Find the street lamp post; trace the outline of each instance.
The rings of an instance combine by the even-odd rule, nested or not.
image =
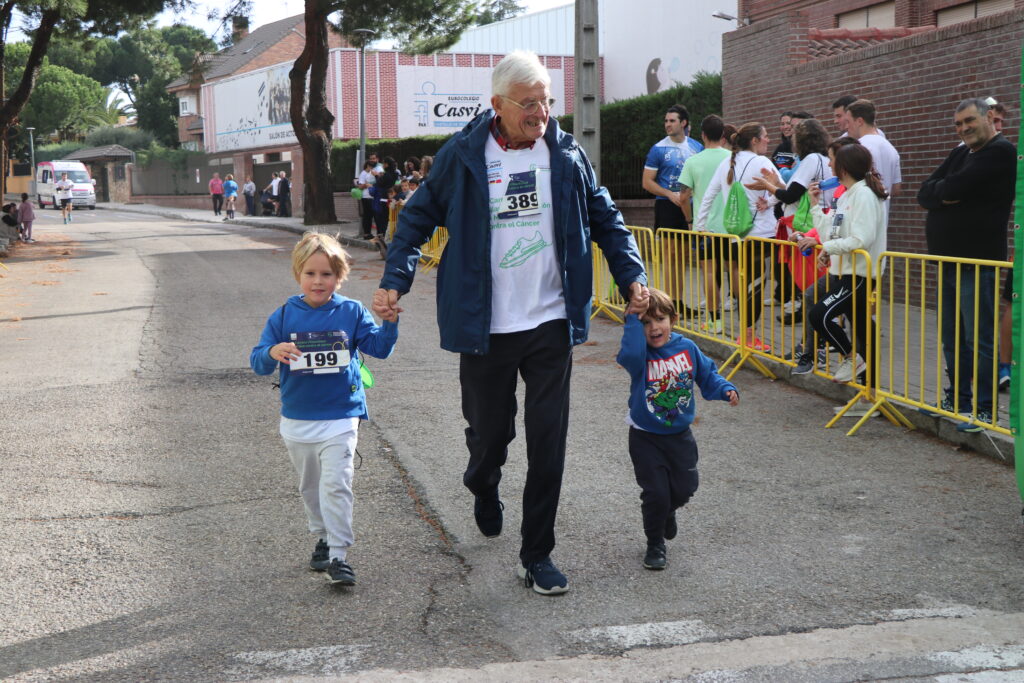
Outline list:
[[[360,141],[360,148],[355,171],[355,176],[358,176],[362,169],[363,164],[366,158],[366,140],[365,85],[365,51],[366,43],[377,33],[373,30],[369,29],[356,29],[352,32],[360,37],[360,68],[359,101]]]
[[[26,129],[30,136],[30,164],[31,168],[30,193],[31,196],[35,196],[36,192],[36,173],[34,151],[34,137],[33,133],[35,129],[34,127],[27,127]]]

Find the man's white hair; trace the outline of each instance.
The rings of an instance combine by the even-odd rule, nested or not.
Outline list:
[[[551,80],[546,68],[542,65],[536,53],[530,51],[516,50],[505,56],[494,69],[492,76],[492,92],[496,95],[508,95],[512,87],[519,85],[533,86],[539,83],[550,87]]]

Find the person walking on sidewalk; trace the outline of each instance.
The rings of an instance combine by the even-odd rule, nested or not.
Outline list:
[[[17,210],[17,220],[21,228],[22,235],[22,240],[27,243],[31,243],[36,241],[32,238],[32,226],[35,218],[34,207],[27,193],[22,193],[20,203]]]
[[[232,174],[227,174],[223,186],[223,190],[226,206],[227,215],[224,220],[234,219],[235,215],[235,205],[238,193],[238,184],[234,180]]]
[[[220,177],[219,173],[215,172],[209,182],[209,189],[212,201],[214,214],[216,216],[220,215],[224,199],[223,190],[223,182]]]
[[[591,239],[600,247],[623,296],[636,306],[647,306],[646,275],[635,242],[605,188],[598,186],[590,162],[572,136],[561,131],[551,114],[550,75],[534,53],[516,50],[502,59],[492,72],[492,109],[480,114],[440,149],[430,173],[400,214],[379,289],[374,294],[373,308],[383,319],[400,312],[399,297],[411,289],[419,247],[429,239],[437,226],[446,226],[449,234],[436,285],[441,347],[460,354],[461,397],[469,459],[462,481],[474,496],[474,518],[483,536],[494,537],[502,533],[503,517],[499,486],[517,413],[516,385],[520,375],[526,386],[524,407],[528,464],[523,499],[519,577],[538,594],[553,595],[568,591],[568,580],[550,558],[566,452],[572,348],[587,339],[593,289]]]

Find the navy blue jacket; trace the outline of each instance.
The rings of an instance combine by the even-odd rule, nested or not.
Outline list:
[[[488,353],[491,320],[490,217],[485,152],[493,111],[489,110],[477,116],[438,151],[429,175],[399,215],[398,228],[390,248],[380,288],[396,290],[403,294],[410,291],[420,253],[419,249],[431,236],[437,226],[446,226],[449,235],[437,275],[437,309],[441,347],[452,352],[479,354]],[[555,240],[569,325],[570,344],[580,344],[587,339],[593,292],[591,239],[599,245],[624,296],[628,297],[628,286],[634,282],[647,283],[643,265],[633,238],[605,187],[598,187],[589,161],[572,136],[561,131],[555,119],[551,118],[544,137],[550,151]]]

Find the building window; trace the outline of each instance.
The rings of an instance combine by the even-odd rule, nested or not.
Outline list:
[[[114,167],[114,180],[124,180],[126,176],[126,172],[125,165],[121,164],[116,164]]]
[[[892,28],[896,26],[895,19],[895,2],[891,1],[872,5],[868,7],[838,15],[838,27],[848,29],[879,28]]]
[[[945,9],[936,12],[936,25],[942,27],[1014,9],[1014,0],[977,0]]]
[[[181,98],[183,99],[179,99],[179,111],[180,115],[186,115],[191,114],[188,99]]]

